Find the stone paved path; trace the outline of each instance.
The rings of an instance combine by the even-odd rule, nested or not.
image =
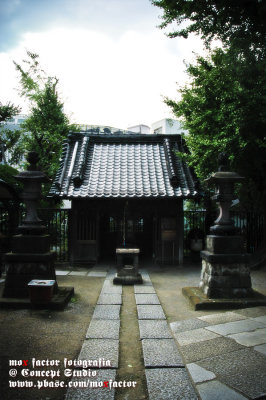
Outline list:
[[[143,285],[135,285],[134,289],[138,312],[138,319],[143,352],[145,371],[149,396],[149,400],[165,400],[172,399],[193,400],[198,398],[192,385],[175,342],[169,330],[165,315],[158,298],[153,289],[152,283],[149,276],[145,271],[142,275],[144,280]]]
[[[235,399],[266,399],[266,307],[260,307],[252,308],[204,316],[189,320],[174,322],[170,324],[172,331],[181,351],[192,379],[202,400]]]
[[[139,328],[149,400],[192,400],[196,399],[207,400],[225,400],[266,399],[266,307],[258,307],[221,313],[216,313],[191,319],[173,322],[169,326],[158,297],[147,272],[143,271],[144,284],[134,286]],[[112,279],[115,271],[111,271],[106,276],[100,296],[83,345],[80,354],[80,359],[92,359],[103,358],[112,360],[111,368],[101,369],[97,375],[97,380],[115,380],[119,357],[119,343],[120,309],[122,301],[122,286],[113,286]],[[116,395],[114,390],[92,389],[70,389],[67,394],[67,400],[87,399],[114,400]],[[103,272],[91,270],[90,277]]]
[[[144,368],[150,400],[167,399],[193,400],[198,398],[185,368],[180,354],[170,332],[165,315],[148,274],[142,270],[143,284],[134,286],[134,291],[138,314],[138,319],[144,362]],[[111,271],[106,278],[96,306],[78,360],[95,360],[100,359],[111,360],[111,365],[109,369],[102,368],[95,378],[90,379],[100,381],[115,380],[118,367],[119,353],[119,343],[120,309],[122,301],[122,286],[113,285],[112,281],[115,271]],[[66,400],[94,399],[115,400],[115,389],[105,390],[101,388],[70,388],[67,393]],[[80,381],[85,378],[73,378],[73,382]],[[95,272],[91,271],[90,276]]]

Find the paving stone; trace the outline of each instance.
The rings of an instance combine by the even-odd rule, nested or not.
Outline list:
[[[141,270],[139,270],[140,274],[141,274],[142,278],[148,281],[151,281],[149,274],[145,271]]]
[[[67,392],[66,399],[67,400],[114,400],[115,396],[115,389],[106,389],[102,387],[97,388],[93,387],[89,388],[80,387],[82,388],[69,388]],[[114,381],[116,376],[116,370],[112,370],[101,370],[97,371],[97,375],[94,377],[87,378],[82,377],[78,377],[72,378],[71,382],[83,382],[88,379],[92,382],[104,382],[112,380]]]
[[[258,322],[262,323],[266,325],[266,315],[262,316],[252,318],[252,320],[256,320],[254,321]]]
[[[171,329],[174,333],[178,332],[182,332],[204,327],[209,325],[208,323],[200,320],[196,318],[193,319],[183,320],[170,323],[170,327]]]
[[[152,339],[159,338],[172,338],[171,334],[169,330],[167,322],[164,320],[139,320],[140,338],[143,339],[148,338]]]
[[[59,276],[65,276],[69,274],[71,272],[68,270],[66,271],[56,270],[56,275]]]
[[[143,283],[141,284],[137,284],[134,286],[152,286],[152,283],[150,279],[148,279],[141,275],[143,280]]]
[[[87,338],[93,338],[112,339],[119,339],[120,321],[118,320],[98,320],[92,319],[87,332],[86,337]]]
[[[107,319],[112,320],[119,319],[120,317],[120,305],[96,305],[92,319]]]
[[[247,400],[247,397],[245,397],[231,389],[227,386],[216,380],[214,381],[206,382],[197,386],[197,388],[200,394],[201,398],[201,400],[224,400],[228,399],[233,400]]]
[[[266,355],[266,344],[261,344],[263,345],[255,346],[254,349],[255,350],[265,355]]]
[[[102,289],[101,294],[114,294],[114,293],[118,294],[122,294],[122,286],[120,285],[114,285],[112,281],[113,280],[107,279],[104,282]]]
[[[111,304],[109,305],[116,304],[122,304],[122,298],[121,294],[101,294],[98,299],[97,304]]]
[[[146,294],[151,293],[151,294],[156,293],[154,288],[152,286],[142,285],[134,285],[134,293],[139,294],[148,293]]]
[[[252,370],[264,370],[266,373],[266,358],[262,355],[252,349],[247,348],[243,348],[243,349],[229,353],[224,354],[217,356],[208,358],[197,362],[198,365],[211,371],[218,375],[225,377],[226,376],[230,376],[234,374],[239,373],[240,375],[249,373]]]
[[[160,304],[160,302],[156,294],[135,294],[136,304]]]
[[[266,373],[262,371],[251,370],[248,374],[241,375],[241,372],[226,377],[221,379],[224,383],[240,392],[245,396],[251,399],[266,399]]]
[[[204,328],[198,328],[200,329],[195,329],[190,331],[180,332],[174,333],[174,336],[178,342],[181,346],[187,345],[193,343],[199,342],[212,339],[219,337],[218,335],[212,332],[208,331]]]
[[[149,400],[197,400],[198,398],[186,371],[184,368],[163,368],[157,369],[146,369],[145,372],[147,381],[147,385],[149,394]]]
[[[74,276],[86,276],[88,273],[88,271],[73,271],[69,273],[69,275]]]
[[[189,363],[191,364],[187,364],[186,366],[191,376],[194,383],[198,383],[211,380],[217,377],[216,376],[213,372],[212,372],[205,369],[194,363]]]
[[[93,271],[89,272],[87,276],[92,277],[106,277],[107,273],[108,272],[98,271]]]
[[[257,352],[252,349],[245,349],[198,361],[197,364],[206,369],[211,371],[219,376],[219,380],[242,393],[246,396],[254,399],[260,396],[266,395],[266,358],[264,355]]]
[[[164,312],[161,306],[159,305],[137,305],[138,317],[138,319],[166,319]]]
[[[232,339],[221,337],[201,342],[192,343],[188,345],[182,346],[182,354],[185,358],[188,363],[194,362],[199,360],[218,355],[226,353],[243,349],[244,347],[237,343]]]
[[[237,310],[235,312],[240,314],[241,315],[248,317],[255,317],[262,316],[266,315],[266,306],[261,306],[259,307],[255,307],[243,309]]]
[[[244,332],[236,334],[230,335],[227,336],[233,339],[238,343],[245,346],[253,346],[257,345],[264,344],[266,343],[266,328],[264,329],[258,329],[254,331],[250,332]]]
[[[144,362],[145,368],[154,367],[177,367],[184,366],[181,356],[173,339],[143,339],[142,343]]]
[[[253,321],[255,320],[245,319],[247,320],[230,322],[222,324],[208,326],[205,329],[216,333],[222,335],[228,335],[236,333],[252,331],[256,329],[265,327],[265,325],[259,322]]]
[[[95,264],[92,268],[92,270],[109,271],[107,270],[113,269],[107,264],[102,264],[98,263],[100,264]]]
[[[106,279],[113,279],[117,271],[115,270],[117,269],[111,269],[107,272]]]
[[[111,368],[118,368],[119,340],[109,339],[88,339],[83,343],[78,359],[81,360],[97,360],[101,359],[107,361],[109,360],[111,363]],[[106,368],[105,366],[102,367]]]
[[[150,277],[146,275],[141,274],[143,281],[144,284],[152,284]]]
[[[248,318],[240,314],[238,314],[234,312],[226,312],[224,313],[220,313],[202,316],[197,318],[203,321],[207,322],[211,325],[222,323],[231,322],[241,320]]]

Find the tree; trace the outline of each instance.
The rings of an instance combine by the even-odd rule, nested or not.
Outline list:
[[[206,44],[209,44],[212,39],[220,39],[224,45],[235,45],[240,48],[248,46],[252,46],[253,50],[264,47],[265,51],[266,26],[265,22],[266,18],[266,4],[264,0],[152,0],[153,4],[163,9],[162,23],[159,27],[164,28],[173,23],[177,24],[179,29],[174,29],[168,36],[175,37],[180,36],[186,38],[191,32],[201,35]]]
[[[222,151],[227,152],[230,157],[232,168],[247,178],[245,185],[243,185],[240,193],[245,206],[251,208],[265,208],[266,184],[265,178],[266,166],[266,143],[265,139],[266,117],[266,62],[255,63],[250,54],[250,62],[245,58],[241,58],[238,53],[231,50],[216,49],[207,58],[197,57],[196,64],[187,65],[187,72],[191,79],[191,83],[180,90],[182,97],[181,101],[177,102],[166,98],[166,103],[170,106],[177,117],[183,118],[184,127],[190,132],[185,138],[190,150],[189,161],[194,168],[199,178],[203,180],[212,172],[217,170],[217,155]]]
[[[28,58],[23,61],[23,65],[14,62],[16,69],[20,75],[20,95],[30,102],[30,115],[21,125],[20,137],[14,149],[14,159],[20,159],[21,155],[28,151],[37,151],[40,157],[39,166],[42,171],[46,173],[49,178],[53,179],[59,166],[62,142],[66,137],[69,131],[78,129],[75,125],[71,125],[68,118],[63,110],[63,103],[60,101],[58,93],[58,78],[47,76],[41,68],[39,61],[39,55],[31,52],[27,51]]]
[[[212,172],[217,169],[215,160],[219,152],[226,151],[230,156],[233,169],[247,177],[246,184],[242,186],[241,195],[245,205],[254,209],[265,209],[266,191],[265,173],[266,169],[266,145],[265,141],[266,121],[266,23],[266,3],[262,0],[152,0],[153,4],[163,9],[162,23],[160,27],[165,28],[174,23],[178,26],[167,36],[188,38],[190,33],[195,33],[203,39],[209,54],[206,58],[198,57],[195,65],[191,64],[187,66],[187,72],[191,79],[191,84],[179,90],[182,96],[181,102],[176,102],[170,99],[166,99],[166,103],[171,107],[175,115],[183,118],[184,126],[189,132],[186,138],[191,154],[189,158],[199,177],[203,180]],[[220,39],[223,49],[210,50],[210,45],[213,39]]]
[[[21,110],[21,108],[17,106],[16,107],[13,103],[9,102],[5,105],[1,102],[0,103],[0,123],[6,122],[7,120],[11,119],[14,115],[18,114]]]
[[[11,148],[16,142],[18,138],[19,134],[17,131],[13,131],[13,132],[10,138],[8,135],[9,129],[4,126],[4,123],[9,120],[15,115],[19,113],[22,109],[18,106],[15,106],[13,103],[9,102],[4,105],[1,101],[0,104],[0,127],[1,131],[0,142],[0,162],[2,162],[6,165],[5,151]],[[1,175],[0,173],[0,178],[3,179]]]

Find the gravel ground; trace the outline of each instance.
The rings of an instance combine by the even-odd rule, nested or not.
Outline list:
[[[48,388],[39,390],[38,388],[9,388],[9,360],[29,360],[29,366],[32,358],[43,360],[58,360],[62,363],[59,368],[63,377],[63,362],[64,358],[71,360],[76,359],[80,351],[98,298],[105,278],[101,277],[90,277],[67,275],[69,276],[58,276],[59,286],[75,286],[75,296],[64,311],[0,309],[0,387],[1,399],[6,400],[63,400],[66,392],[66,388]],[[158,267],[150,267],[145,265],[145,269],[149,272],[151,279],[167,318],[167,322],[189,319],[214,313],[211,311],[193,311],[180,290],[185,286],[198,286],[201,267],[197,266],[176,267],[172,266],[162,268]],[[266,295],[266,268],[252,272],[253,288]],[[124,345],[129,359],[133,356],[136,349]],[[17,380],[25,381],[25,377],[21,377],[21,366],[18,370]],[[34,382],[45,379],[50,380],[50,377],[36,378]],[[44,370],[51,370],[49,366],[40,368]],[[67,378],[63,379],[67,382]]]

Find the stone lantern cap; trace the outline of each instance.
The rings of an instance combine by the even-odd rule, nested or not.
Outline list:
[[[23,183],[31,180],[32,181],[43,183],[47,182],[47,184],[50,180],[43,172],[38,170],[36,165],[39,160],[39,156],[37,152],[29,152],[26,159],[30,164],[27,170],[25,171],[20,172],[16,177],[15,175],[15,179]]]
[[[210,227],[210,232],[215,235],[231,235],[235,234],[237,230],[234,226],[234,222],[230,216],[230,209],[234,195],[234,185],[235,183],[243,181],[245,178],[239,175],[235,172],[230,172],[228,157],[226,153],[220,153],[218,159],[218,171],[210,176],[206,181],[208,183],[214,183],[216,187],[216,194],[211,198],[218,203],[220,215],[215,221],[215,225]]]
[[[242,182],[245,178],[239,175],[235,172],[230,171],[229,161],[228,156],[226,153],[223,152],[219,154],[218,159],[218,171],[214,173],[204,181],[210,184],[214,183],[216,184],[223,183],[233,183]]]
[[[214,183],[216,184],[228,182],[229,183],[234,183],[241,182],[246,179],[235,172],[227,171],[219,171],[215,173],[214,173],[209,177],[205,180],[205,182],[210,183]]]

